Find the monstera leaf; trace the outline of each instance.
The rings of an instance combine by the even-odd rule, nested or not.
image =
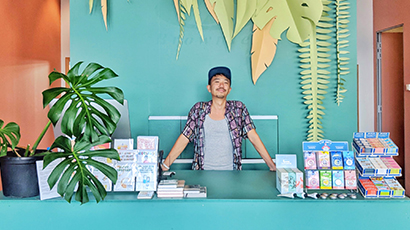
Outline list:
[[[102,66],[96,63],[91,63],[79,74],[79,69],[82,62],[78,62],[72,69],[70,69],[67,75],[55,71],[49,74],[49,78],[50,84],[56,80],[62,78],[68,84],[69,88],[61,87],[53,88],[43,91],[43,107],[47,106],[54,98],[58,98],[57,102],[52,106],[47,116],[55,126],[61,117],[61,128],[62,132],[70,137],[74,136],[78,137],[82,135],[91,142],[97,141],[99,134],[110,135],[115,131],[116,125],[120,118],[120,114],[117,109],[97,95],[103,94],[107,94],[117,101],[122,104],[124,99],[123,93],[118,87],[99,87],[93,86],[101,81],[117,77],[117,75],[110,69]],[[103,112],[97,109],[96,105],[98,105],[105,111]]]
[[[11,147],[11,149],[14,149],[19,142],[21,136],[20,133],[20,129],[18,125],[14,122],[11,122],[7,124],[3,127],[4,123],[4,121],[0,119],[0,157],[5,156],[7,153],[8,148]]]
[[[120,160],[118,153],[115,149],[106,149],[90,151],[89,149],[93,146],[106,143],[110,141],[110,137],[101,135],[96,142],[90,143],[88,140],[80,138],[80,141],[76,141],[74,145],[72,145],[72,141],[67,137],[61,136],[57,138],[51,147],[51,149],[59,148],[63,152],[51,152],[44,157],[44,169],[52,162],[58,159],[62,160],[52,171],[48,179],[48,183],[51,190],[57,183],[57,192],[69,202],[71,201],[76,185],[78,185],[75,197],[76,200],[82,203],[87,203],[89,199],[86,188],[88,187],[93,194],[97,202],[99,202],[104,199],[107,193],[104,187],[98,179],[90,172],[90,168],[94,168],[100,171],[106,176],[115,184],[117,180],[117,171],[111,167],[94,159],[98,157]]]
[[[311,31],[310,27],[311,27],[309,20],[316,24],[319,20],[321,16],[323,7],[321,0],[267,0],[269,1],[261,0],[257,7],[258,7],[257,11],[252,19],[255,24],[259,29],[263,29],[266,24],[274,17],[277,17],[271,28],[270,33],[273,38],[280,39],[281,34],[288,28],[287,37],[290,41],[298,44],[307,39]]]

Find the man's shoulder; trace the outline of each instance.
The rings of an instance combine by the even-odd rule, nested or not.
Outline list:
[[[234,107],[239,108],[237,107],[241,108],[245,107],[245,104],[242,102],[238,100],[228,100],[227,103],[229,107]]]

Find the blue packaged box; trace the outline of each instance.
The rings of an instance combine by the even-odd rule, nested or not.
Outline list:
[[[344,151],[342,152],[343,156],[344,169],[355,169],[355,164],[353,151]]]
[[[342,152],[338,151],[334,151],[336,152],[331,152],[331,161],[332,169],[343,169],[343,165]]]

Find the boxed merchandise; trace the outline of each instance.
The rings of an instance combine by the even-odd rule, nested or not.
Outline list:
[[[345,183],[345,188],[348,189],[357,189],[356,174],[355,170],[346,170],[344,171]]]
[[[136,177],[136,191],[154,191],[156,190],[157,182],[157,166],[154,164],[138,164],[136,168],[137,168]]]
[[[318,151],[317,153],[316,151],[317,157],[317,161],[318,169],[330,169],[330,156],[328,151]]]
[[[290,193],[294,192],[299,193],[303,192],[303,173],[297,169],[296,158],[296,154],[276,154],[276,164],[277,168],[276,175],[276,186],[278,190],[281,194]]]
[[[389,174],[389,172],[387,168],[384,164],[380,158],[369,158],[370,163],[372,164],[376,171],[376,176],[385,176]]]
[[[114,139],[114,149],[119,150],[132,150],[134,145],[134,140],[132,139]]]
[[[118,178],[116,183],[114,186],[114,191],[134,191],[135,187],[135,173],[133,165],[125,163],[117,162],[114,167],[117,170],[118,174]]]
[[[151,150],[158,151],[159,147],[159,141],[158,136],[138,136],[137,139],[137,149],[140,150]]]
[[[391,191],[391,196],[394,198],[404,198],[405,196],[405,191],[404,189],[398,181],[393,177],[388,177],[390,178],[384,178],[385,181],[388,186],[390,187]]]
[[[402,172],[401,174],[402,169],[401,168],[393,158],[389,157],[384,157],[380,158],[384,164],[389,170],[389,176],[402,176]]]
[[[333,151],[335,152],[331,152],[331,161],[332,169],[343,169],[343,165],[342,152],[338,151]]]
[[[314,152],[304,152],[305,169],[317,169],[316,162],[316,153]]]
[[[343,157],[344,169],[355,169],[354,156],[354,155],[353,151],[343,151]]]
[[[378,177],[376,178],[371,178],[371,180],[376,187],[378,191],[378,197],[391,197],[391,192],[390,188],[386,183],[382,177]]]
[[[118,152],[120,159],[121,162],[129,162],[131,163],[136,162],[136,151],[134,150],[118,150]]]
[[[320,189],[332,189],[332,174],[330,170],[326,170],[324,171],[320,171]]]
[[[389,137],[389,133],[383,132],[357,132],[359,133],[354,133],[353,138],[353,146],[355,150],[359,156],[394,156],[398,155],[398,148]]]
[[[332,171],[332,188],[335,189],[344,189],[345,187],[344,179],[344,175],[343,171],[339,170],[335,171]]]
[[[360,175],[365,176],[374,176],[376,173],[376,171],[373,166],[369,159],[370,158],[366,158],[362,157],[361,158],[357,157],[356,160],[357,169],[358,169]]]
[[[364,197],[369,198],[374,198],[378,197],[378,192],[377,188],[371,180],[366,178],[362,178],[364,179],[359,179],[359,186],[358,186],[360,191]]]
[[[319,189],[319,171],[315,170],[306,170],[306,188],[311,189]]]
[[[157,163],[158,153],[157,151],[145,150],[137,150],[136,159],[138,164],[153,163]]]

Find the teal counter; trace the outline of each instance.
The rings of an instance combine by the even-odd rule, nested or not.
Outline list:
[[[277,197],[278,193],[275,187],[275,173],[267,171],[192,171],[177,171],[173,178],[182,179],[188,184],[200,184],[207,187],[208,195],[207,199],[161,199],[155,197],[151,200],[137,200],[137,193],[110,193],[103,202],[97,204],[92,201],[84,205],[74,202],[70,204],[60,198],[41,201],[37,198],[15,199],[0,196],[0,229],[57,229],[61,230],[86,229],[172,229],[176,230],[183,229],[319,229],[331,228],[336,229],[407,229],[410,224],[410,199],[365,199],[359,195],[357,199],[334,200],[292,199]]]

